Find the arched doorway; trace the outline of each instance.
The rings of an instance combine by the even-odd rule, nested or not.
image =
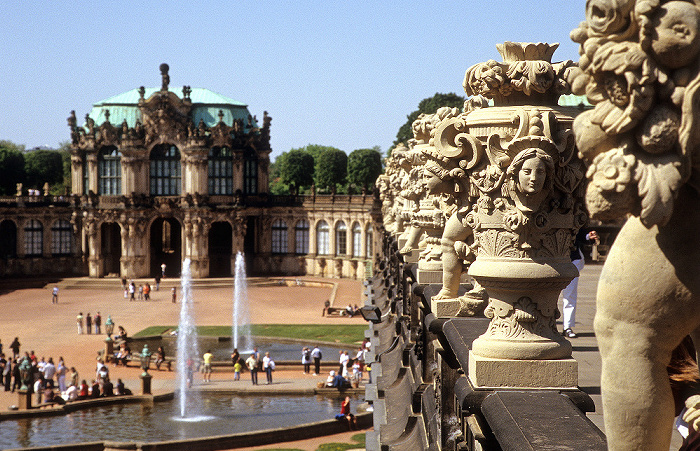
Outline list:
[[[231,267],[232,249],[232,226],[227,222],[214,222],[211,227],[209,234],[209,239],[208,248],[210,275],[212,277],[227,277],[232,275]]]
[[[179,222],[173,218],[158,218],[152,224],[150,230],[150,272],[152,277],[161,274],[161,266],[164,262],[166,266],[166,277],[179,277],[181,272],[181,257],[182,253],[181,244],[181,227]]]
[[[17,256],[17,226],[12,220],[3,220],[0,224],[0,258],[5,259],[13,258]]]
[[[101,254],[104,267],[103,269],[105,275],[120,275],[121,239],[120,227],[117,223],[112,222],[102,224],[101,229]]]

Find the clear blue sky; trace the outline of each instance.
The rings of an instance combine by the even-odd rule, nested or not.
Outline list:
[[[385,152],[409,113],[416,109],[419,101],[438,92],[464,95],[461,85],[466,68],[478,62],[500,58],[494,45],[505,41],[560,42],[553,61],[578,60],[577,45],[569,40],[569,32],[584,20],[585,0],[417,1],[368,2],[330,1],[260,1],[150,1],[146,2],[97,0],[89,2],[4,2],[0,24],[0,137],[29,147],[54,146],[70,138],[65,119],[73,109],[81,121],[93,103],[140,86],[160,87],[159,65],[165,61],[170,67],[171,86],[204,87],[249,105],[250,112],[261,119],[265,110],[272,116],[271,139],[273,158],[285,151],[311,143],[334,146],[346,151],[378,145]]]

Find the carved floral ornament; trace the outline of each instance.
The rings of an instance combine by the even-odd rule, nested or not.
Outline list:
[[[580,70],[570,72],[572,88],[576,94],[586,94],[595,108],[579,115],[574,124],[579,150],[590,165],[587,176],[590,180],[586,196],[587,205],[592,215],[604,220],[618,219],[629,213],[638,215],[645,226],[662,225],[670,219],[678,189],[689,180],[697,187],[697,181],[691,179],[691,173],[697,172],[700,135],[698,108],[700,104],[700,74],[697,63],[700,52],[700,8],[694,2],[650,0],[588,0],[586,6],[586,21],[570,34],[572,39],[580,44]]]

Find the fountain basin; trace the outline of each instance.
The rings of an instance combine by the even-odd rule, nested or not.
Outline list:
[[[200,392],[202,409],[197,416],[183,420],[179,415],[178,399],[152,403],[118,404],[77,411],[63,416],[39,417],[3,421],[0,430],[0,441],[4,448],[18,448],[101,441],[134,442],[157,442],[169,440],[180,440],[250,432],[279,428],[288,428],[307,423],[332,419],[340,410],[340,405],[344,396],[336,393],[332,396],[313,395],[301,396],[290,395],[280,396],[240,396],[209,392]],[[361,398],[353,396],[353,411]]]

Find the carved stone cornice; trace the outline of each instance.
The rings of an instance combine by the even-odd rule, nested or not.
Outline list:
[[[173,143],[180,144],[184,142],[188,136],[188,129],[191,125],[190,114],[192,108],[191,103],[183,102],[176,94],[169,91],[158,91],[146,100],[139,100],[139,106],[142,115],[146,146],[150,147],[157,144]]]

